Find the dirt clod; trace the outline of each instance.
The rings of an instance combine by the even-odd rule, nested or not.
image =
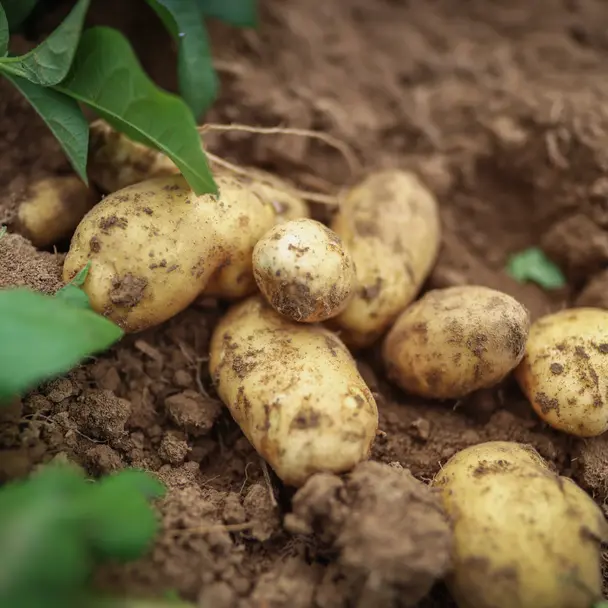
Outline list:
[[[78,423],[83,432],[97,439],[118,439],[125,433],[125,424],[130,416],[131,406],[129,402],[114,395],[111,391],[103,390],[92,390],[85,394],[81,402],[73,403],[70,413],[74,421]]]
[[[171,396],[165,399],[165,406],[168,414],[174,423],[190,435],[195,436],[200,436],[209,432],[221,410],[219,403],[206,398],[193,390],[188,390]]]

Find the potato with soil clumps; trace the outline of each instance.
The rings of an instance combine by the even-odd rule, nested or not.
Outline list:
[[[439,250],[441,234],[438,205],[434,196],[413,173],[397,170],[385,170],[370,175],[346,194],[331,225],[352,255],[357,270],[358,290],[346,309],[335,320],[341,336],[349,347],[356,348],[369,346],[386,331],[398,315],[416,296],[434,264]]]
[[[320,471],[341,472],[349,470],[368,456],[378,427],[378,414],[375,400],[359,373],[354,360],[346,347],[332,332],[318,325],[295,323],[275,312],[261,296],[254,296],[232,307],[217,325],[210,342],[210,371],[219,396],[256,450],[271,466],[287,485],[300,486],[313,474]]]
[[[99,119],[91,123],[88,161],[87,170],[91,180],[105,193],[112,193],[129,186],[151,178],[179,174],[179,170],[171,160],[159,151],[132,140],[122,133],[115,130],[103,120]]]
[[[432,399],[458,399],[480,389],[492,387],[506,377],[523,358],[530,325],[529,313],[521,304],[507,294],[481,286],[460,286],[429,291],[401,314],[386,337],[383,346],[383,357],[389,378],[407,392]]]
[[[326,320],[339,314],[346,306],[353,295],[356,284],[356,277],[354,263],[337,235],[318,221],[305,218],[279,224],[266,233],[255,246],[253,252],[253,273],[259,289],[274,309],[284,316],[299,322],[311,323]]]
[[[64,264],[63,277],[67,283],[90,259],[92,263],[83,288],[89,297],[94,310],[110,318],[128,332],[140,331],[163,322],[186,308],[205,288],[218,269],[222,269],[222,286],[232,293],[238,289],[241,281],[254,283],[250,268],[252,244],[275,223],[274,210],[239,182],[227,177],[219,177],[216,181],[221,194],[196,196],[190,189],[182,175],[148,180],[123,189],[108,196],[88,213],[77,228]]]
[[[595,308],[572,308],[542,317],[532,325],[524,358],[515,373],[516,379],[536,412],[546,423],[559,430],[582,437],[598,436],[608,430],[608,311]]]
[[[572,480],[554,474],[532,448],[521,444],[497,441],[485,443],[464,449],[450,459],[434,479],[433,485],[441,489],[445,508],[453,520],[454,534],[453,571],[445,581],[460,608],[588,608],[602,598],[601,543],[608,538],[606,521],[599,507]]]
[[[42,179],[29,185],[18,206],[16,216],[11,225],[14,231],[29,239],[32,244],[39,248],[44,248],[57,243],[62,239],[70,237],[84,216],[95,204],[99,198],[78,176],[56,176]]]

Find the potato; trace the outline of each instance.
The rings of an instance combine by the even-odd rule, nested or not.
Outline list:
[[[44,178],[29,185],[17,209],[17,214],[13,222],[14,230],[31,241],[34,246],[44,248],[55,244],[65,238],[70,237],[85,214],[94,206],[98,199],[97,195],[78,177],[70,175]]]
[[[217,325],[210,343],[210,371],[219,395],[250,442],[287,485],[300,486],[314,473],[323,471],[337,473],[347,471],[368,457],[378,427],[378,412],[373,396],[358,372],[355,362],[344,344],[330,331],[318,325],[296,323],[279,315],[258,295],[233,306]]]
[[[111,193],[140,182],[155,177],[160,177],[179,174],[179,170],[169,158],[160,152],[130,139],[125,135],[115,130],[107,123],[101,119],[91,122],[88,164],[87,170],[91,180],[105,193]]]
[[[83,288],[90,298],[93,309],[113,320],[128,332],[140,331],[165,321],[185,308],[202,292],[218,269],[223,268],[223,277],[228,277],[233,264],[238,268],[243,267],[241,245],[251,240],[250,231],[257,230],[261,223],[272,226],[274,219],[274,210],[241,184],[224,176],[215,179],[221,195],[194,196],[183,177],[175,176],[152,179],[130,186],[108,196],[87,214],[76,230],[64,264],[63,277],[67,282],[91,259],[92,264]],[[231,288],[226,278],[226,288]]]
[[[341,336],[352,349],[369,346],[386,331],[398,315],[416,296],[435,262],[440,247],[440,225],[437,201],[432,194],[413,173],[396,170],[388,170],[371,174],[346,194],[330,226],[338,234],[353,257],[357,271],[359,288],[348,306],[335,320]]]
[[[253,272],[259,289],[276,311],[296,321],[308,323],[322,321],[335,316],[344,309],[353,295],[356,284],[355,268],[352,259],[343,247],[340,239],[335,233],[319,222],[308,218],[303,218],[279,224],[265,234],[255,247],[253,253]]]
[[[481,286],[459,286],[430,291],[401,314],[384,340],[383,357],[389,378],[406,391],[424,397],[436,399],[454,399],[463,397],[477,390],[491,387],[499,382],[518,365],[524,355],[530,324],[529,312],[513,298],[501,292]]]
[[[541,318],[532,325],[524,358],[516,370],[515,377],[537,414],[552,427],[580,437],[598,436],[608,430],[608,311],[600,309],[583,307],[564,310]]]
[[[606,522],[599,507],[570,479],[554,474],[532,448],[517,443],[497,441],[480,444],[460,451],[445,464],[433,481],[433,486],[440,488],[445,509],[453,521],[454,531],[453,573],[445,580],[459,608],[588,608],[602,596],[602,580],[600,564],[600,543],[608,538]]]

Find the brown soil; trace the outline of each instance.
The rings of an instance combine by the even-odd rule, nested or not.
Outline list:
[[[213,23],[214,54],[222,79],[222,94],[208,121],[321,129],[350,143],[366,169],[394,166],[415,168],[441,201],[444,240],[441,255],[427,287],[474,283],[497,288],[514,296],[537,316],[575,302],[608,307],[608,146],[608,34],[608,8],[603,0],[397,2],[393,0],[335,2],[263,0],[259,32],[241,32]],[[99,573],[100,585],[146,595],[173,590],[205,607],[377,607],[421,605],[445,608],[452,605],[440,583],[421,599],[448,568],[449,535],[435,501],[425,483],[459,449],[487,439],[528,441],[563,474],[572,476],[602,504],[608,502],[608,463],[604,438],[582,441],[552,431],[539,422],[511,379],[459,403],[429,403],[405,395],[387,382],[374,348],[360,357],[360,369],[378,401],[382,425],[371,459],[385,465],[363,464],[346,480],[324,475],[295,494],[277,482],[214,396],[207,368],[207,343],[221,308],[203,300],[162,326],[127,338],[107,354],[36,391],[2,413],[0,479],[25,475],[38,463],[66,456],[97,476],[132,464],[156,471],[170,488],[160,505],[164,531],[148,557],[126,568],[111,568]],[[339,152],[313,139],[240,133],[209,133],[205,145],[228,160],[275,171],[305,188],[329,192],[354,179]],[[32,178],[68,172],[70,168],[41,120],[5,82],[0,82],[0,215],[10,217],[17,195]],[[94,2],[90,21],[118,26],[135,36],[136,46],[152,76],[169,88],[176,84],[168,40],[143,5],[127,14],[123,1]],[[60,284],[61,255],[37,252],[17,235],[0,240],[1,286],[21,284],[52,293]],[[552,294],[511,280],[502,270],[509,255],[531,245],[541,245],[567,272],[569,287]]]

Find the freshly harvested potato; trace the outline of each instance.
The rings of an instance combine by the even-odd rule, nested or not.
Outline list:
[[[151,178],[178,174],[179,170],[169,158],[160,152],[130,139],[125,135],[115,130],[107,123],[100,119],[91,123],[90,130],[89,156],[87,169],[91,180],[104,192],[110,193]]]
[[[322,321],[335,316],[345,308],[353,294],[356,286],[356,277],[354,264],[349,254],[344,248],[340,239],[334,232],[319,222],[308,218],[302,218],[278,224],[264,235],[253,250],[253,272],[259,289],[275,310],[294,321],[309,323]]]
[[[554,474],[542,459],[531,447],[511,442],[496,441],[481,444],[461,450],[445,464],[432,483],[440,489],[445,509],[453,521],[454,532],[453,573],[445,580],[459,608],[588,608],[602,598],[602,587],[600,543],[608,538],[606,521],[600,509],[587,494],[569,479]]]
[[[515,371],[515,377],[536,412],[543,420],[556,429],[582,437],[596,436],[608,431],[608,310],[584,307],[563,310],[540,318],[532,325],[523,360]]]
[[[90,259],[92,263],[83,288],[89,297],[94,310],[110,318],[128,332],[140,331],[163,322],[187,307],[204,289],[212,276],[222,267],[226,277],[233,263],[239,268],[242,263],[241,245],[250,239],[250,230],[257,230],[261,222],[271,226],[274,221],[274,211],[255,194],[247,190],[239,183],[226,177],[217,177],[219,197],[211,195],[194,196],[182,175],[151,179],[125,188],[106,197],[86,215],[76,230],[64,263],[63,276],[67,283]]]
[[[368,457],[378,427],[378,412],[373,396],[358,372],[355,362],[344,344],[330,331],[318,325],[298,324],[276,313],[259,294],[233,306],[218,324],[211,339],[210,352],[210,371],[220,397],[253,446],[287,485],[300,486],[314,473],[323,471],[337,473],[346,471]]]
[[[428,398],[439,399],[461,398],[477,390],[491,387],[499,382],[518,365],[524,355],[530,324],[528,310],[507,294],[482,286],[458,286],[433,290],[403,311],[385,338],[383,346],[383,357],[389,378],[408,392]]]
[[[35,182],[28,187],[17,209],[17,214],[14,220],[14,230],[31,241],[34,246],[42,248],[55,244],[62,239],[70,237],[86,213],[94,206],[98,198],[79,177],[70,175],[45,178]]]
[[[330,226],[340,236],[352,256],[356,267],[359,286],[357,292],[345,310],[335,320],[341,336],[351,348],[367,347],[385,332],[399,314],[416,296],[435,262],[440,246],[440,223],[437,200],[414,173],[397,170],[384,170],[370,175],[346,194]]]

